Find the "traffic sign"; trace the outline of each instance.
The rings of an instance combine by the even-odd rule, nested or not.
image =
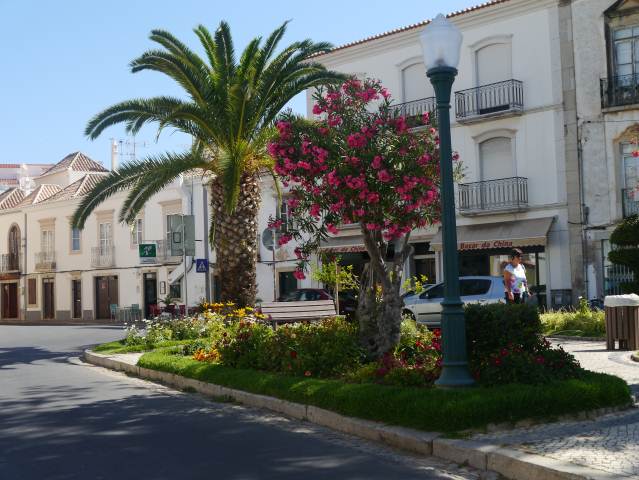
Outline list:
[[[141,264],[152,264],[156,263],[157,252],[156,248],[156,244],[139,244],[139,255]]]
[[[207,273],[209,270],[209,263],[207,259],[196,259],[196,272],[199,273]]]

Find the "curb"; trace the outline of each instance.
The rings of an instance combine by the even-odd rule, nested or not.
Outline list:
[[[506,478],[514,480],[608,480],[619,479],[618,475],[522,451],[477,441],[442,438],[440,433],[420,431],[346,416],[314,406],[301,404],[263,395],[255,394],[156,370],[149,369],[121,361],[113,357],[85,350],[82,357],[85,362],[148,380],[155,381],[180,390],[191,390],[213,399],[226,398],[251,407],[266,409],[300,420],[307,421],[337,431],[421,455],[433,456],[462,465],[469,465],[479,470],[498,473]]]
[[[630,359],[636,362],[639,362],[639,356],[637,354],[633,353],[632,353],[630,357],[632,358]]]
[[[584,337],[564,335],[547,335],[546,338],[551,339],[558,340],[562,340],[585,341],[597,341],[599,342],[607,340],[605,337]]]

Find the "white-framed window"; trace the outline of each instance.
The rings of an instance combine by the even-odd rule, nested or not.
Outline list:
[[[622,184],[624,189],[633,189],[639,186],[639,157],[633,156],[633,151],[639,149],[639,145],[635,145],[631,143],[624,143],[621,145],[622,155]]]
[[[434,95],[434,90],[429,80],[426,76],[426,70],[423,62],[417,62],[402,68],[402,83],[403,95],[402,102],[409,102],[414,101],[435,96]]]
[[[41,251],[49,253],[54,251],[54,231],[49,229],[42,229],[41,232]]]
[[[74,252],[79,252],[81,249],[81,234],[80,229],[76,228],[71,228],[71,251]]]
[[[109,222],[99,223],[99,246],[101,255],[107,255],[112,243],[112,224]]]
[[[619,84],[633,84],[637,83],[636,77],[639,73],[639,26],[624,26],[613,30],[612,34],[614,61],[614,71],[616,77],[622,77],[618,79]]]
[[[144,239],[144,230],[143,219],[139,218],[134,221],[134,222],[131,228],[131,245],[137,245],[143,243]]]
[[[170,296],[172,299],[181,300],[182,296],[182,281],[180,280],[170,284],[169,288],[169,292]]]
[[[290,210],[288,204],[288,198],[284,197],[283,196],[279,206],[278,217],[283,222],[281,228],[281,232],[287,232],[290,224],[290,217],[289,219]]]

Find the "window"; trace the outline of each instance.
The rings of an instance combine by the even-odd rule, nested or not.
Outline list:
[[[28,302],[29,305],[37,305],[37,282],[36,278],[29,278],[27,282],[27,286]]]
[[[490,290],[491,284],[491,280],[475,279],[464,279],[460,281],[460,296],[464,297],[465,296],[482,295],[486,294]]]
[[[174,299],[181,299],[182,297],[181,281],[177,281],[177,282],[170,284],[169,293],[170,297]]]
[[[622,77],[618,79],[618,85],[628,85],[636,83],[635,75],[639,74],[639,26],[629,26],[615,29],[612,34],[613,42],[614,66],[614,73],[616,77]]]
[[[136,219],[133,224],[131,228],[131,245],[138,245],[144,242],[144,238],[143,219]]]
[[[496,137],[484,141],[479,144],[481,181],[505,178],[513,176],[513,164],[511,139],[507,137]]]
[[[112,223],[99,223],[99,246],[101,255],[107,255],[112,243]]]
[[[71,251],[74,252],[79,252],[81,248],[80,237],[81,234],[79,229],[77,228],[72,228],[71,231]]]
[[[443,283],[435,286],[420,295],[420,299],[430,299],[443,298],[444,294],[444,285]]]
[[[512,78],[511,67],[511,49],[510,44],[504,43],[495,43],[483,47],[476,51],[477,86],[482,86],[504,81]]]
[[[424,64],[420,62],[408,66],[402,70],[403,94],[403,102],[408,102],[422,99],[434,96],[434,92],[430,82],[426,75],[426,70]]]
[[[281,232],[287,232],[289,225],[289,213],[288,198],[283,197],[281,203],[280,201],[280,206],[278,214],[278,218],[282,220]]]
[[[639,184],[639,157],[633,157],[632,152],[638,147],[630,143],[623,143],[622,148],[623,188],[630,189],[636,188]]]
[[[54,251],[54,232],[51,230],[41,230],[41,251],[50,253]]]

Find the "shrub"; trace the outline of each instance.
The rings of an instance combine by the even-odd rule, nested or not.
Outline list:
[[[513,383],[542,384],[549,381],[574,378],[580,378],[583,372],[575,358],[560,348],[553,348],[542,335],[542,326],[537,308],[529,305],[515,305],[496,304],[492,305],[467,305],[466,314],[469,362],[472,373],[479,382],[485,385]]]
[[[639,214],[635,214],[624,219],[615,229],[611,234],[610,239],[611,243],[616,247],[608,253],[608,258],[612,263],[628,267],[634,273],[634,281],[623,283],[621,286],[624,293],[639,293]]]

